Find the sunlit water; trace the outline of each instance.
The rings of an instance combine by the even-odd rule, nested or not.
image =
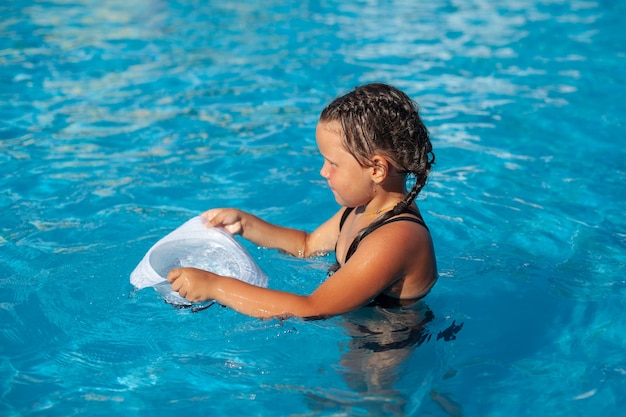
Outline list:
[[[626,45],[623,1],[464,1],[278,2],[34,0],[2,2],[0,15],[0,415],[202,415],[615,416],[626,415],[626,279],[626,256],[624,114]],[[312,229],[338,209],[318,172],[322,162],[313,141],[316,118],[325,104],[357,84],[384,81],[400,87],[417,100],[433,138],[438,163],[419,201],[435,240],[441,279],[420,309],[401,316],[415,326],[410,330],[382,312],[366,311],[322,321],[252,319],[216,305],[195,314],[163,303],[157,291],[131,289],[129,274],[154,242],[193,216],[213,206],[236,206],[283,225]],[[302,261],[244,243],[277,288],[306,294],[322,281],[333,256]],[[377,349],[376,331],[365,335],[352,324],[358,315],[370,315],[371,329],[398,326],[414,343],[387,350]]]

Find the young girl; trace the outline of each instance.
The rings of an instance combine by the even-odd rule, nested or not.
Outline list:
[[[316,130],[316,141],[324,162],[320,174],[327,180],[336,200],[343,208],[311,233],[270,224],[251,214],[235,209],[213,209],[202,214],[212,226],[223,227],[232,234],[238,234],[260,246],[279,249],[298,257],[307,257],[334,250],[337,262],[326,279],[311,295],[301,295],[253,286],[235,279],[192,268],[173,269],[167,277],[174,290],[193,303],[211,299],[247,315],[264,318],[281,317],[323,318],[348,312],[370,304],[391,307],[409,304],[425,296],[433,286],[437,278],[435,255],[430,234],[415,203],[415,198],[424,186],[434,158],[428,132],[421,120],[416,106],[407,95],[395,88],[384,84],[363,85],[335,100],[322,111]],[[415,183],[408,192],[406,185],[407,174],[415,177]]]

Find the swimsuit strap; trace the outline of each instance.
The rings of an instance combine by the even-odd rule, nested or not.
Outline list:
[[[344,224],[347,219],[347,218],[351,212],[355,210],[355,207],[347,207],[344,211],[340,220],[339,229],[341,231]],[[412,207],[408,207],[402,212],[405,213],[409,213],[415,215],[422,222],[418,222],[421,224],[428,229],[428,228],[423,221],[418,211]],[[385,224],[389,222],[389,220],[381,224]],[[379,225],[379,226],[375,228],[377,228],[381,226]]]
[[[347,207],[344,211],[340,220],[339,229],[339,231],[341,231],[346,220],[349,214],[353,211],[354,211],[355,207]],[[335,246],[335,254],[336,252],[336,244]]]
[[[387,224],[393,223],[399,221],[408,221],[413,222],[419,224],[428,230],[428,228],[422,218],[418,218],[405,216],[400,216],[389,219],[382,223],[377,224],[372,228],[364,233],[358,241],[355,237],[346,254],[345,261],[346,263],[356,250],[361,240],[379,228]],[[417,215],[417,213],[411,213]]]
[[[341,231],[342,228],[348,216],[355,208],[353,207],[349,207],[345,209],[344,213],[343,213],[340,221],[339,230]]]
[[[340,220],[339,229],[340,232],[348,216],[355,208],[356,207],[347,207],[344,211]],[[337,244],[335,244],[335,262],[328,270],[328,275],[330,276],[340,268],[339,260],[338,262],[337,258]]]

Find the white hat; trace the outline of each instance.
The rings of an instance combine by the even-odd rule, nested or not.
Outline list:
[[[158,241],[150,248],[141,261],[130,275],[130,281],[138,290],[150,286],[162,294],[166,302],[180,306],[189,306],[193,304],[175,292],[167,280],[167,275],[171,269],[183,267],[192,267],[209,271],[220,275],[232,277],[251,284],[263,287],[268,286],[268,278],[261,270],[244,247],[229,233],[221,228],[207,226],[204,218],[199,216],[191,219]]]

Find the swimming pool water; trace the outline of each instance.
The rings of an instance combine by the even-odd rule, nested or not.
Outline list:
[[[623,98],[626,55],[623,3],[597,0],[445,1],[280,2],[106,1],[15,0],[0,7],[0,415],[197,415],[618,416],[626,415],[626,301],[626,208]],[[360,83],[382,81],[401,87],[418,102],[433,139],[437,164],[419,203],[435,239],[440,277],[413,329],[401,328],[415,343],[388,351],[372,348],[377,335],[354,333],[352,314],[323,321],[260,321],[216,305],[195,314],[163,303],[155,290],[133,291],[128,276],[152,244],[186,220],[211,207],[236,206],[283,225],[312,229],[338,209],[320,174],[321,160],[313,141],[316,118],[326,103]],[[302,261],[243,242],[269,277],[271,287],[306,293],[322,282],[333,255]],[[371,320],[378,326],[399,325],[380,313]]]

